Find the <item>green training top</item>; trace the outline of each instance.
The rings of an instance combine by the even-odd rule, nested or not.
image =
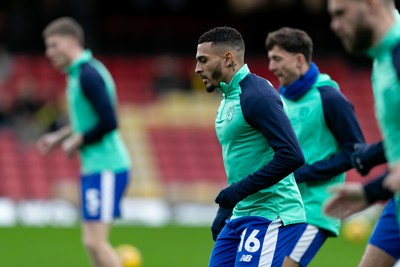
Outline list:
[[[351,168],[350,156],[355,144],[365,142],[352,106],[348,100],[340,93],[338,85],[326,74],[317,74],[316,81],[304,94],[294,100],[290,100],[282,96],[288,108],[288,115],[303,151],[305,159],[305,164],[294,172],[302,196],[306,211],[307,223],[329,231],[332,236],[338,236],[340,225],[340,220],[325,215],[323,211],[323,205],[331,195],[327,189],[332,186],[343,184],[345,180],[345,172]]]
[[[290,170],[286,175],[287,170],[293,169],[291,165],[295,147],[301,152],[299,145],[289,120],[283,110],[282,102],[277,92],[268,81],[251,73],[245,64],[234,76],[229,84],[221,83],[220,86],[223,96],[216,118],[216,131],[221,147],[228,184],[232,184],[250,175],[254,175],[266,179],[280,179],[277,183],[267,188],[263,189],[239,202],[234,209],[232,219],[245,216],[260,216],[270,220],[275,220],[279,217],[284,225],[305,222],[305,213],[301,197],[293,175]]]
[[[105,89],[108,97],[108,101],[111,102],[113,109],[116,109],[117,102],[114,81],[104,65],[92,57],[92,53],[86,49],[66,70],[68,75],[67,80],[67,98],[71,127],[73,133],[78,133],[83,135],[93,129],[99,122],[99,116],[93,107],[93,103],[96,99],[89,100],[82,87],[82,79],[91,81],[95,85]],[[100,139],[88,144],[84,144],[80,149],[81,171],[85,174],[99,172],[106,170],[116,171],[128,169],[131,164],[130,157],[117,128],[104,134]]]

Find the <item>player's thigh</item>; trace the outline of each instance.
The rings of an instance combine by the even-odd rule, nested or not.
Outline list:
[[[266,266],[279,267],[283,266],[284,261],[289,252],[293,247],[293,239],[297,239],[301,234],[305,227],[305,223],[296,224],[285,226],[280,226],[278,229],[278,233],[275,240],[276,233],[271,232],[266,234],[266,237],[263,243],[263,247],[262,252],[260,258],[260,266]],[[273,240],[276,242],[274,246]]]
[[[120,208],[120,202],[129,180],[129,172],[127,171],[116,172],[110,171],[105,171],[97,173],[87,174],[81,176],[81,207],[82,217],[85,222],[94,222],[111,223],[115,217],[119,217],[121,213]]]
[[[288,252],[293,247],[293,238],[296,238],[301,232],[304,227],[304,224],[296,224],[285,226],[283,226],[282,221],[279,219],[272,221],[257,217],[255,217],[254,222],[241,231],[241,240],[237,252],[235,265],[236,267],[249,266],[262,266],[281,267]]]
[[[400,234],[399,227],[397,219],[397,215],[396,206],[394,199],[391,199],[386,206],[382,212],[380,217],[375,226],[369,240],[369,245],[372,245],[372,247],[379,248],[379,250],[385,253],[389,256],[396,260],[400,258]],[[367,256],[373,259],[375,254],[380,252],[372,248],[368,249],[368,247],[364,253],[371,253],[372,256]]]
[[[224,227],[218,236],[218,237],[214,244],[210,258],[209,263],[209,267],[230,267],[234,266],[236,257],[237,249],[240,242],[240,234],[231,228],[230,221],[228,221]]]
[[[293,249],[290,250],[288,254],[289,259],[285,260],[285,266],[299,266],[303,267],[308,265],[315,256],[319,250],[325,242],[328,237],[328,232],[315,226],[310,224],[306,224],[298,239],[293,240],[294,244]]]
[[[282,265],[282,267],[299,267],[300,265],[298,263],[287,256],[286,256]]]
[[[395,265],[396,261],[397,260],[384,251],[374,245],[368,244],[363,256],[359,265],[359,267],[391,267]]]

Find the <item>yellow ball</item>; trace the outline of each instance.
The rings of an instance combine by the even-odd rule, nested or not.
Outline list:
[[[139,250],[135,246],[128,244],[121,244],[114,249],[121,260],[122,264],[123,267],[141,267],[142,265],[142,256]]]
[[[348,241],[356,243],[362,242],[368,239],[372,229],[372,225],[370,221],[368,219],[360,217],[359,217],[352,219],[344,223],[343,228],[343,232],[344,236]]]

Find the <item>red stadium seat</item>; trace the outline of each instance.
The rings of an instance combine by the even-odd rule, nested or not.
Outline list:
[[[214,129],[204,128],[172,128],[160,128],[151,128],[150,134],[159,166],[165,182],[188,181],[208,181],[212,183],[222,183],[226,181],[219,144],[216,138]]]

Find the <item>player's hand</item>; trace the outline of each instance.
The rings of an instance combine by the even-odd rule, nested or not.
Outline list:
[[[394,192],[400,192],[400,163],[398,163],[390,167],[390,171],[388,175],[385,179],[383,183],[384,187],[385,187]]]
[[[365,193],[363,185],[360,183],[347,183],[341,187],[332,187],[328,190],[334,194],[333,198],[327,201],[324,208],[324,212],[328,215],[334,217],[342,219],[346,218],[360,211],[361,211],[369,206]]]
[[[83,139],[82,135],[78,134],[74,134],[72,135],[63,141],[62,145],[62,149],[65,154],[70,158],[74,156],[74,154],[78,151],[79,147],[83,144]]]
[[[219,234],[225,225],[225,221],[231,217],[232,213],[232,209],[227,209],[219,207],[215,218],[213,222],[211,227],[212,237],[215,242]]]
[[[215,201],[220,207],[228,209],[233,209],[239,201],[243,199],[243,197],[241,197],[240,191],[237,183],[232,184],[221,191],[220,192],[216,198]]]
[[[57,133],[49,133],[45,134],[38,139],[36,143],[36,146],[39,152],[43,155],[48,155],[58,143],[59,141],[59,139]]]
[[[360,175],[364,176],[368,174],[373,166],[368,166],[368,165],[365,158],[366,158],[366,152],[368,151],[368,147],[370,147],[366,144],[355,144],[354,149],[355,149],[353,153],[351,155],[351,163],[352,165]]]
[[[386,159],[384,151],[383,142],[378,142],[370,144],[354,144],[354,151],[350,157],[352,166],[356,169],[357,172],[363,176],[367,175],[373,167],[381,164],[386,162]]]

